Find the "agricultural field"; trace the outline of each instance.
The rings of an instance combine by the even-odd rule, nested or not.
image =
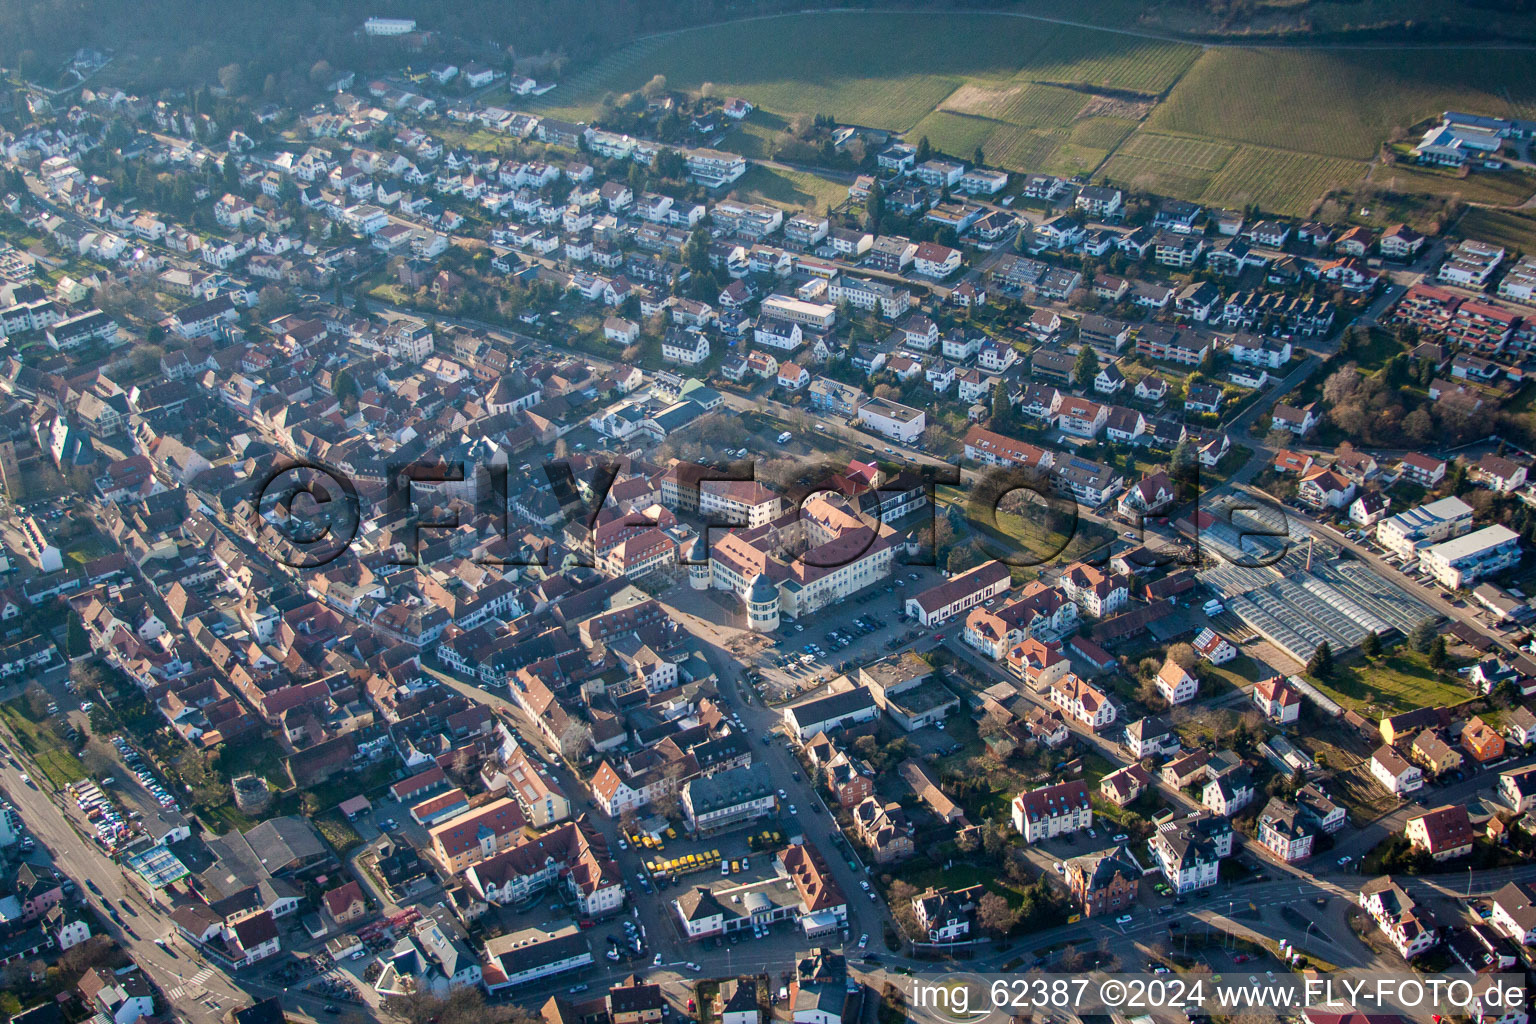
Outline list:
[[[1040,82],[1160,95],[1196,60],[1200,48],[987,13],[835,13],[769,17],[684,31],[639,41],[574,76],[536,104],[550,116],[590,117],[605,94],[636,90],[658,72],[675,88],[695,89],[710,81],[720,93],[739,94],[780,114],[828,113],[842,121],[905,132],[965,85],[986,80],[993,91]],[[1071,98],[1046,92],[1031,103],[1070,105]],[[1080,92],[1079,108],[1092,97]]]
[[[1367,169],[1385,142],[1402,143],[1411,127],[1449,107],[1525,117],[1536,107],[1536,52],[1410,49],[1196,46],[988,12],[944,13],[842,11],[765,17],[648,37],[585,69],[533,105],[547,115],[589,120],[607,95],[636,90],[658,73],[674,88],[744,96],[759,109],[719,145],[754,159],[771,157],[776,134],[795,116],[816,114],[929,140],[935,149],[968,161],[979,147],[988,162],[1014,171],[1101,175],[1127,186],[1221,206],[1255,203],[1276,214],[1308,216],[1328,191],[1361,183],[1359,192],[1399,192],[1409,206],[1412,196],[1503,206],[1518,206],[1536,190],[1536,175],[1520,172],[1458,175],[1400,164]]]
[[[1205,203],[1219,206],[1238,207],[1255,204],[1266,210],[1294,216],[1307,216],[1331,189],[1359,180],[1366,172],[1366,164],[1360,161],[1273,150],[1252,146],[1241,146],[1213,177],[1200,198]]]
[[[1231,157],[1237,148],[1227,143],[1158,134],[1141,129],[1122,144],[1100,171],[1112,181],[1137,189],[1192,199],[1197,198],[1208,189],[1214,176]]]
[[[1536,190],[1536,176],[1529,171],[1473,172],[1462,178],[1451,171],[1402,163],[1389,166],[1377,166],[1372,173],[1371,182],[1398,194],[1456,197],[1468,203],[1517,206],[1529,199]]]
[[[959,88],[940,105],[939,110],[971,115],[1014,124],[1045,129],[1069,127],[1088,103],[1090,98],[1082,92],[1058,87],[1028,83],[1011,83],[998,88],[968,83]]]
[[[1198,59],[1201,49],[1193,45],[1107,34],[1058,24],[1015,77],[1027,81],[1073,84],[1093,89],[1161,96],[1171,89]]]
[[[1405,129],[1448,108],[1467,109],[1494,116],[1508,116],[1536,98],[1536,54],[1520,51],[1487,52],[1427,50],[1336,50],[1211,48],[1205,52],[1151,116],[1149,126],[1165,132],[1230,140],[1330,156],[1369,160],[1395,129]]]
[[[1536,253],[1536,215],[1530,212],[1503,211],[1474,208],[1468,210],[1456,226],[1456,233],[1465,237],[1474,238],[1505,246],[1511,250],[1529,254]]]

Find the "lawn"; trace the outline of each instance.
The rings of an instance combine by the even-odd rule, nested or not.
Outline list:
[[[1239,653],[1238,657],[1218,666],[1203,661],[1199,667],[1199,674],[1207,684],[1202,694],[1202,698],[1214,695],[1227,695],[1227,688],[1241,690],[1256,683],[1262,674],[1257,662],[1245,655]]]
[[[752,166],[732,187],[731,194],[740,200],[819,212],[830,206],[835,207],[847,199],[848,191],[846,185],[810,173],[769,167],[758,164]]]
[[[895,871],[896,876],[923,891],[933,887],[957,889],[980,885],[1007,898],[1012,905],[1016,905],[1022,900],[1022,891],[1001,880],[996,866],[984,866],[963,862],[955,862],[947,866],[929,866],[910,872]]]
[[[1361,370],[1369,373],[1380,370],[1399,353],[1406,351],[1404,344],[1392,333],[1380,328],[1371,328],[1368,342],[1363,345],[1357,344],[1353,345],[1347,359],[1356,363]]]
[[[86,778],[88,774],[82,762],[68,748],[46,723],[33,720],[16,700],[0,705],[0,718],[15,736],[24,753],[34,761],[38,770],[57,788],[62,788],[65,784]]]
[[[1094,524],[1079,520],[1072,531],[1064,532],[1048,529],[1042,517],[1026,517],[999,509],[995,514],[995,532],[986,517],[986,510],[977,510],[975,521],[971,521],[966,494],[957,488],[940,486],[935,493],[936,501],[942,504],[957,504],[967,513],[969,524],[980,534],[991,536],[994,532],[1000,536],[988,542],[984,539],[981,545],[989,557],[996,557],[995,549],[1009,543],[1019,549],[1011,552],[1013,562],[1033,568],[1043,565],[1066,565],[1112,538],[1112,532]]]
[[[1469,698],[1468,690],[1457,682],[1446,682],[1430,670],[1425,657],[1405,648],[1400,648],[1373,663],[1358,658],[1338,664],[1329,680],[1311,679],[1316,686],[1346,708],[1360,712],[1368,717],[1379,717],[1422,707],[1459,704]]]
[[[511,142],[508,136],[495,133],[485,129],[472,129],[445,121],[434,124],[433,130],[445,144],[455,147],[478,151],[499,152]]]
[[[282,749],[272,737],[262,734],[233,739],[219,747],[218,764],[221,773],[231,778],[237,775],[255,774],[264,778],[279,790],[287,789],[291,784],[284,766]]]
[[[91,530],[70,543],[65,552],[65,556],[78,563],[83,564],[111,553],[114,549],[110,542]]]

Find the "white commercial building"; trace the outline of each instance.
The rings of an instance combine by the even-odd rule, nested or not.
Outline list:
[[[1401,512],[1380,522],[1376,529],[1376,541],[1393,554],[1406,561],[1414,558],[1419,550],[1463,533],[1471,527],[1473,520],[1473,509],[1458,497],[1448,497]]]
[[[910,444],[919,438],[926,426],[926,416],[923,411],[881,398],[873,398],[860,407],[857,414],[859,422],[886,437],[904,444]]]
[[[1521,557],[1519,535],[1505,526],[1495,524],[1461,537],[1446,541],[1424,550],[1420,557],[1425,570],[1444,586],[1455,589],[1517,564]]]

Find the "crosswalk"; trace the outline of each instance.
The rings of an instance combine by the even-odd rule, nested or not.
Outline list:
[[[184,985],[179,985],[168,990],[167,994],[170,999],[177,999],[184,995],[189,990],[199,989],[214,972],[213,968],[205,967],[192,976]]]

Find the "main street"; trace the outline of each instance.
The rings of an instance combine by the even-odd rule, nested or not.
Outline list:
[[[268,985],[242,973],[233,976],[204,959],[177,934],[167,904],[147,898],[143,889],[127,880],[123,872],[78,825],[64,805],[67,795],[49,790],[47,780],[35,767],[27,773],[31,784],[22,780],[23,771],[0,761],[0,784],[39,845],[38,855],[44,854],[62,873],[80,885],[76,896],[96,908],[103,927],[143,968],[175,1009],[189,1021],[216,1024],[230,1011],[271,995],[283,995],[289,1017],[311,1019],[329,1001],[299,990]],[[115,924],[104,909],[109,906],[119,909],[124,924]],[[5,744],[19,755],[23,748],[7,730]],[[99,896],[89,890],[88,882],[101,891]],[[166,939],[166,949],[157,944],[155,939]]]

